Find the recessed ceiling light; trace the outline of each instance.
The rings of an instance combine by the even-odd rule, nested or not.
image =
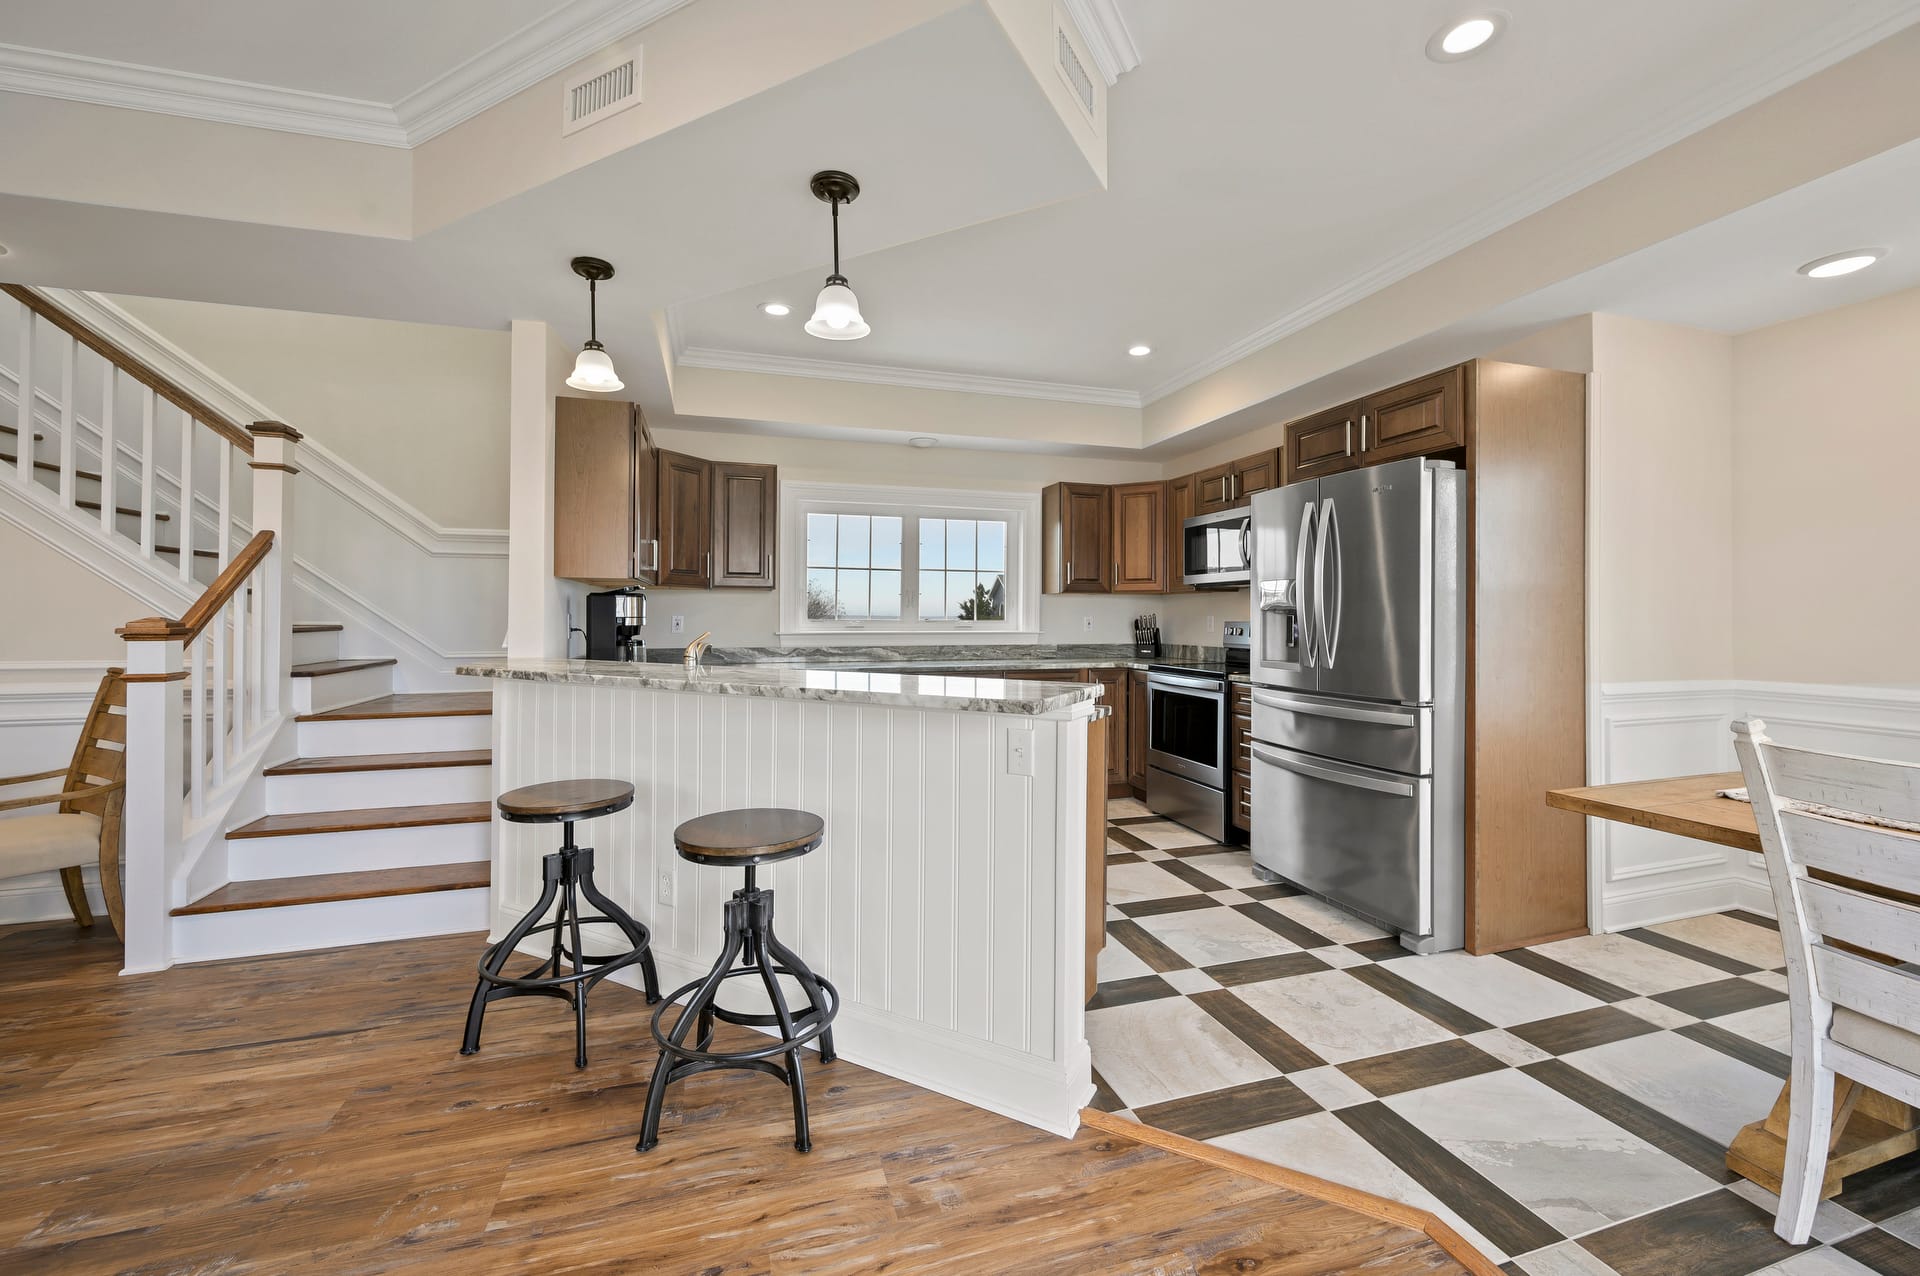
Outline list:
[[[1501,34],[1507,24],[1507,14],[1497,11],[1487,11],[1452,22],[1435,33],[1427,44],[1427,55],[1435,61],[1448,61],[1461,59],[1480,51]]]
[[[1136,357],[1144,357],[1151,354],[1152,350],[1150,346],[1143,344],[1136,344],[1128,348],[1129,355]]]
[[[1878,249],[1855,249],[1821,258],[1807,263],[1798,268],[1798,273],[1816,279],[1833,278],[1851,274],[1875,264],[1884,253]]]
[[[932,436],[915,436],[908,439],[909,445],[916,448],[930,448],[936,446],[937,440]]]
[[[774,317],[784,317],[791,313],[791,308],[787,303],[775,301],[769,301],[761,304],[759,308],[764,314]]]

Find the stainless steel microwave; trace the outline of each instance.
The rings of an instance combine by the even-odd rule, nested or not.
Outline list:
[[[1244,586],[1250,583],[1251,513],[1246,507],[1188,518],[1183,525],[1180,549],[1183,581],[1188,587]]]

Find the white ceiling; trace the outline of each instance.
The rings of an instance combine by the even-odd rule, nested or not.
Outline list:
[[[875,333],[863,341],[830,345],[800,331],[825,271],[827,219],[817,215],[821,265],[674,307],[674,330],[693,362],[773,356],[982,375],[1155,395],[1361,296],[1920,18],[1914,0],[1611,0],[1605,4],[1511,0],[1508,31],[1482,55],[1443,65],[1423,56],[1427,38],[1462,8],[1455,0],[1370,0],[1314,5],[1257,0],[1120,0],[1142,59],[1110,92],[1109,190],[879,252],[862,253],[864,201],[842,217],[847,270]],[[787,300],[796,313],[776,321],[757,312],[763,299]],[[1145,360],[1124,353],[1136,341],[1155,349]]]
[[[138,0],[7,0],[0,7],[0,43],[168,70],[393,105],[558,7],[553,0]]]

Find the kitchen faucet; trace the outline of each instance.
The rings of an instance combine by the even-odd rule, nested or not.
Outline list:
[[[685,667],[690,671],[699,668],[701,657],[710,644],[711,631],[706,631],[689,642],[684,649],[683,658]]]

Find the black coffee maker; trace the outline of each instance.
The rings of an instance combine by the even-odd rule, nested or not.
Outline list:
[[[645,646],[641,631],[646,619],[646,597],[638,586],[588,594],[586,601],[586,655],[589,660],[624,661],[644,661]]]

